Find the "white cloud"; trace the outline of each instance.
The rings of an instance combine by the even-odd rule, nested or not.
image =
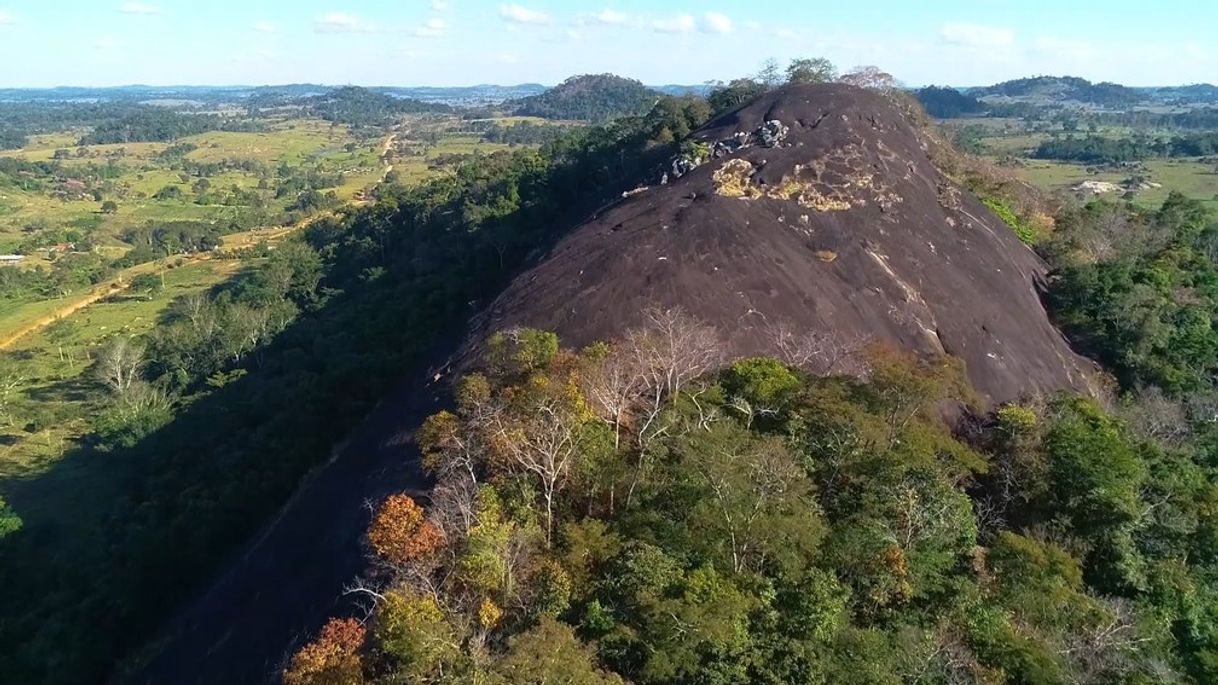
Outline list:
[[[448,0],[432,0],[431,5],[432,10],[437,12],[441,12],[446,10],[449,6]]]
[[[414,31],[415,36],[432,38],[442,36],[447,28],[445,21],[439,17],[431,17],[424,25],[417,27]]]
[[[93,42],[93,49],[101,51],[107,51],[115,49],[118,45],[117,41],[112,37],[101,37]]]
[[[658,20],[652,23],[653,30],[663,33],[690,33],[696,29],[696,20],[691,14],[682,14],[666,19]]]
[[[774,31],[773,34],[776,38],[787,40],[796,40],[801,37],[799,33],[792,29],[788,28],[782,28]]]
[[[253,24],[253,30],[262,33],[273,33],[277,32],[277,27],[272,23],[268,21],[258,21]]]
[[[1094,46],[1084,42],[1060,39],[1048,36],[1038,36],[1033,43],[1034,49],[1048,57],[1067,58],[1075,60],[1087,60],[1096,59],[1102,56],[1102,52]]]
[[[754,20],[750,20],[745,23],[746,28],[752,31],[757,31],[761,29],[761,25],[760,22]]]
[[[733,25],[731,19],[727,16],[721,13],[715,12],[706,12],[703,17],[701,27],[702,32],[723,34],[730,33],[733,29]]]
[[[979,48],[992,49],[1013,47],[1015,40],[1014,33],[1010,29],[965,23],[950,23],[941,27],[940,36],[945,43],[971,48]]]
[[[495,60],[503,64],[508,64],[510,65],[519,63],[519,58],[516,54],[505,53],[497,56]]]
[[[373,27],[352,15],[342,12],[327,12],[317,17],[315,21],[315,31],[319,33],[356,33],[371,32]]]
[[[500,6],[500,16],[505,20],[517,24],[528,24],[543,25],[552,23],[552,18],[548,15],[542,12],[514,4],[508,4]]]
[[[154,6],[139,2],[127,2],[120,6],[121,13],[146,15],[159,14],[161,11],[159,7]]]
[[[592,20],[598,23],[609,25],[625,25],[631,23],[631,17],[627,14],[607,8],[592,16]]]
[[[16,23],[15,20],[10,13],[4,10],[0,10],[0,26],[12,25]]]

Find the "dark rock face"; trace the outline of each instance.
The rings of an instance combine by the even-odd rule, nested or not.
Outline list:
[[[1074,354],[1049,320],[1037,294],[1047,267],[975,198],[953,186],[935,167],[920,136],[892,103],[879,94],[841,85],[785,87],[712,122],[695,135],[711,154],[667,184],[637,190],[570,233],[534,268],[518,277],[475,324],[465,351],[474,349],[487,332],[518,325],[554,330],[566,345],[578,346],[600,339],[611,339],[640,324],[646,306],[679,307],[721,329],[736,355],[774,353],[774,327],[833,335],[843,339],[885,341],[919,352],[946,352],[963,359],[978,393],[995,402],[1013,399],[1024,393],[1088,387],[1091,364]]]

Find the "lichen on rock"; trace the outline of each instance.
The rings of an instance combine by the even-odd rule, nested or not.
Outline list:
[[[716,194],[727,197],[750,199],[761,197],[761,190],[752,183],[752,176],[757,172],[752,163],[742,159],[730,159],[713,172],[712,177]]]

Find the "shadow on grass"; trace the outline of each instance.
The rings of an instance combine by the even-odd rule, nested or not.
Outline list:
[[[55,380],[27,389],[24,394],[31,401],[44,403],[85,402],[98,395],[98,383],[86,371],[71,377]],[[83,366],[87,363],[82,361],[78,363]]]

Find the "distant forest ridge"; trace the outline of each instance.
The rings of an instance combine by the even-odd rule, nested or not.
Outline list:
[[[0,101],[127,100],[143,101],[180,99],[210,101],[239,99],[262,95],[276,95],[294,97],[316,96],[333,90],[342,84],[297,83],[259,86],[243,85],[179,85],[165,86],[129,85],[106,87],[0,88]],[[1097,95],[1139,101],[1218,101],[1218,86],[1208,83],[1135,87],[1068,76],[1035,76],[1011,80],[987,86],[949,86],[955,90],[976,97],[1078,97],[1087,101]],[[458,101],[492,103],[540,95],[553,87],[537,83],[508,84],[480,84],[465,86],[368,86],[367,90],[396,97],[438,102],[454,102]],[[650,90],[673,95],[695,94],[704,95],[712,87],[706,84],[666,84],[645,86]]]
[[[184,100],[204,103],[227,102],[262,96],[274,96],[300,98],[322,95],[343,86],[303,83],[259,86],[234,85],[230,86],[202,86],[190,85],[162,86],[130,85],[106,87],[0,88],[0,102],[115,101],[131,101],[135,102]],[[366,90],[393,97],[449,104],[491,104],[538,95],[552,88],[535,82],[511,85],[485,84],[449,87],[441,86],[369,86]],[[703,95],[712,88],[705,84],[667,84],[646,87],[661,93],[675,95],[694,94]]]

